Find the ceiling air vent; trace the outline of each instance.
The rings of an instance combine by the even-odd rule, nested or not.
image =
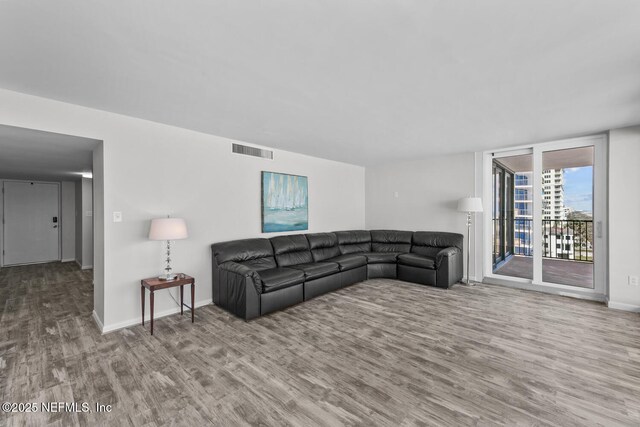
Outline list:
[[[232,149],[233,153],[235,153],[252,156],[269,159],[273,159],[273,151],[237,144],[232,144]]]

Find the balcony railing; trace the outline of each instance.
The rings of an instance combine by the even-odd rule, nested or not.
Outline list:
[[[593,251],[594,233],[592,220],[552,220],[544,219],[542,223],[542,258],[551,258],[590,262],[593,262]],[[533,230],[533,220],[528,218],[515,218],[513,222],[514,237],[513,252],[516,255],[532,256],[534,251],[532,240]]]

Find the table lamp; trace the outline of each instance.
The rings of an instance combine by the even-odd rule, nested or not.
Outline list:
[[[170,245],[171,240],[187,239],[188,235],[187,228],[184,219],[180,218],[160,218],[152,219],[149,234],[149,240],[167,240],[166,264],[165,273],[160,275],[159,278],[163,280],[172,280],[176,278],[176,275],[172,273],[172,269],[170,265]]]

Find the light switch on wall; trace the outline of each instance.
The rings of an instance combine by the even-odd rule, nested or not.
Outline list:
[[[113,212],[113,222],[122,222],[122,212]]]

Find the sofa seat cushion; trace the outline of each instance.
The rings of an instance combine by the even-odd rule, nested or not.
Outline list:
[[[295,265],[289,266],[288,268],[299,270],[303,272],[305,277],[306,281],[312,280],[331,275],[339,272],[340,271],[338,263],[333,262],[317,262],[315,263],[311,263]]]
[[[262,282],[263,292],[270,292],[276,290],[303,283],[304,281],[304,273],[300,270],[289,268],[271,268],[273,269],[261,270],[258,273]]]
[[[340,271],[346,271],[354,269],[359,267],[366,266],[367,262],[367,258],[359,254],[346,254],[326,260],[326,261],[336,263],[339,265]]]
[[[399,252],[368,252],[368,253],[361,254],[366,256],[369,264],[390,263],[397,263],[397,257],[402,254]]]
[[[435,269],[435,259],[424,256],[412,253],[407,254],[402,254],[398,256],[398,263],[404,265],[421,268],[428,269]]]

